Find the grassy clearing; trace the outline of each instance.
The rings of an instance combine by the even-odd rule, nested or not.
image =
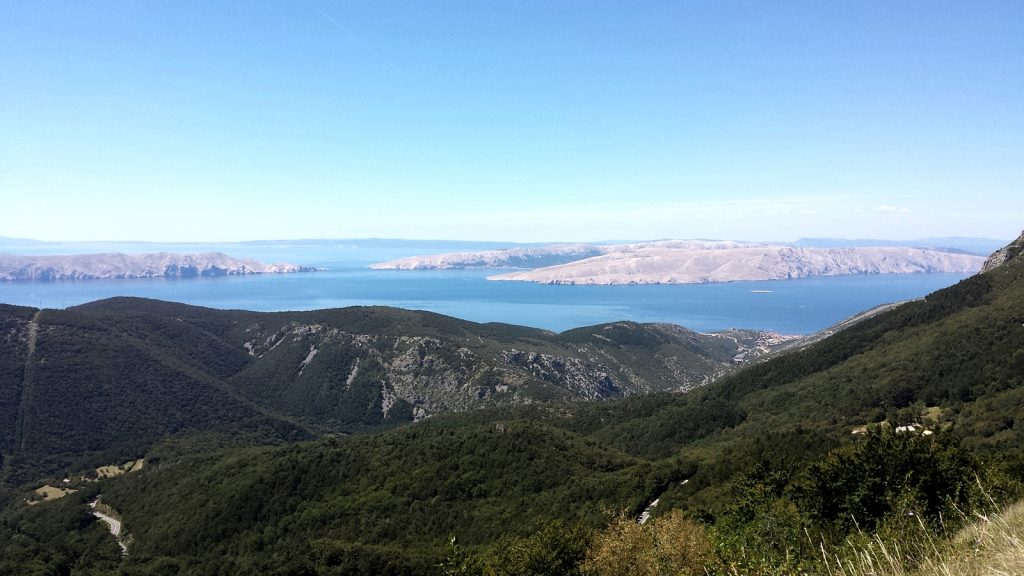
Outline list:
[[[34,490],[34,493],[39,499],[33,498],[27,501],[30,506],[41,502],[57,500],[69,494],[76,492],[77,490],[69,488],[56,487],[51,485],[45,485]]]
[[[112,478],[127,473],[135,472],[141,470],[144,465],[144,459],[138,459],[119,465],[107,465],[96,468],[96,473],[98,478]]]
[[[853,553],[844,555],[822,551],[823,573],[833,576],[1008,576],[1024,574],[1024,502],[1019,502],[995,514],[978,516],[966,527],[949,539],[938,539],[929,536],[925,529],[898,539],[888,539],[875,535],[865,542],[854,546]]]

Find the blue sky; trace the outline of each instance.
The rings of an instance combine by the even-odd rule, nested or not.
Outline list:
[[[801,1],[769,2],[444,1],[290,2],[0,2],[0,235],[55,240],[213,241],[259,239],[382,237],[528,241],[676,238],[795,239],[801,236],[908,238],[951,235],[1015,238],[1024,221],[1024,2]]]

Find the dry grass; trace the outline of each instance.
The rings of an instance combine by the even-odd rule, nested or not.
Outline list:
[[[76,492],[76,490],[68,488],[57,487],[49,485],[45,485],[34,490],[34,494],[40,498],[38,500],[32,499],[27,501],[28,505],[33,505],[43,501],[50,501],[59,499],[69,494]]]
[[[135,472],[142,469],[144,465],[144,459],[137,459],[121,465],[109,465],[96,468],[97,478],[112,478],[127,473]]]
[[[953,552],[942,566],[943,570],[934,573],[945,575],[960,575],[969,576],[985,574],[998,575],[1024,575],[1024,502],[1019,502],[996,515],[980,518],[958,534],[953,543]]]
[[[119,466],[113,465],[108,465],[96,468],[96,472],[98,477],[103,478],[110,478],[118,476],[124,473],[124,469]]]
[[[943,410],[937,406],[933,406],[925,409],[921,415],[921,419],[933,424],[937,424],[943,421]]]
[[[714,549],[702,526],[684,517],[681,511],[675,510],[642,525],[629,515],[621,514],[615,518],[606,530],[596,536],[581,567],[583,573],[589,576],[658,576],[670,574],[674,576],[696,576],[717,572],[718,567],[714,557]]]
[[[998,513],[986,516],[979,515],[965,528],[948,540],[932,538],[924,528],[917,534],[898,540],[888,540],[875,536],[869,542],[856,548],[855,553],[844,558],[822,549],[823,573],[832,576],[1024,576],[1024,502],[1019,502]]]

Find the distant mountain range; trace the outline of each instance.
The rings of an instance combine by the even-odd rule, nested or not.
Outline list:
[[[44,254],[56,254],[118,252],[134,253],[149,252],[181,252],[194,253],[216,251],[230,253],[242,248],[247,253],[261,247],[278,249],[283,248],[371,248],[398,249],[405,248],[418,251],[453,250],[481,250],[520,247],[542,246],[550,243],[526,243],[491,241],[431,240],[374,238],[265,240],[222,242],[103,241],[48,241],[0,236],[0,252]]]
[[[958,237],[937,237],[916,239],[901,241],[870,239],[809,238],[803,238],[788,244],[800,247],[835,248],[848,247],[911,247],[935,249],[945,251],[958,251],[980,255],[988,255],[1007,244],[1008,240],[1002,240],[986,238]]]
[[[58,256],[23,256],[0,253],[0,281],[40,281],[85,280],[123,278],[183,278],[278,273],[312,272],[315,268],[284,264],[265,264],[254,260],[233,258],[222,253],[181,254],[162,253],[136,254],[108,253]]]

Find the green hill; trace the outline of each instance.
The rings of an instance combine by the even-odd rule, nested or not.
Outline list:
[[[665,327],[618,324],[553,335],[523,328],[475,325],[429,314],[377,309],[265,315],[209,311],[147,301],[103,302],[66,313],[107,326],[151,326],[128,335],[185,329],[203,344],[176,349],[169,364],[189,376],[198,362],[211,386],[252,411],[242,418],[286,421],[316,433],[384,422],[369,395],[360,417],[303,401],[311,394],[350,399],[328,388],[306,387],[290,396],[323,358],[325,375],[335,366],[359,367],[371,383],[408,371],[431,382],[457,373],[462,346],[493,370],[529,377],[518,389],[543,391],[552,402],[511,403],[431,419],[372,434],[337,436],[273,447],[230,447],[214,432],[180,434],[149,447],[143,471],[87,485],[58,502],[25,507],[22,493],[9,491],[0,524],[0,537],[18,535],[0,553],[83,574],[112,564],[127,574],[167,573],[396,574],[449,573],[475,573],[501,565],[508,574],[539,573],[517,568],[571,556],[567,573],[603,574],[601,549],[642,562],[689,565],[655,545],[664,530],[700,543],[701,570],[748,574],[839,573],[822,563],[821,550],[852,559],[870,542],[901,546],[954,532],[961,515],[1019,495],[1024,477],[1024,364],[1024,257],[1011,250],[1001,265],[927,297],[877,315],[803,349],[749,367],[685,394],[655,393],[596,403],[557,401],[581,396],[552,357],[580,348],[603,358],[633,358],[627,366],[651,381],[666,367],[665,350],[684,350],[687,333]],[[95,532],[71,513],[96,494],[121,515],[131,539],[127,559],[101,554],[72,570],[75,558]],[[637,512],[659,497],[652,529],[634,529],[630,518],[602,531],[614,511]],[[916,570],[924,559],[901,551],[899,561]],[[347,380],[355,370],[342,368],[321,381]],[[160,311],[156,319],[131,311],[135,304]],[[42,336],[25,364],[33,371]],[[224,405],[203,416],[216,425]],[[31,311],[10,312],[19,327]],[[347,343],[326,353],[336,338]],[[348,390],[359,390],[357,373]]]
[[[187,432],[241,429],[270,443],[391,426],[434,415],[492,406],[514,405],[538,401],[611,399],[662,390],[685,390],[705,383],[734,368],[737,354],[752,356],[768,350],[767,333],[735,331],[719,335],[699,334],[677,326],[619,323],[583,328],[561,334],[511,325],[471,323],[431,313],[372,307],[287,313],[224,311],[135,298],[115,298],[63,310],[40,310],[0,305],[0,327],[4,328],[0,361],[0,452],[7,476],[13,482],[67,466],[84,456],[105,453],[131,456],[164,436]]]

